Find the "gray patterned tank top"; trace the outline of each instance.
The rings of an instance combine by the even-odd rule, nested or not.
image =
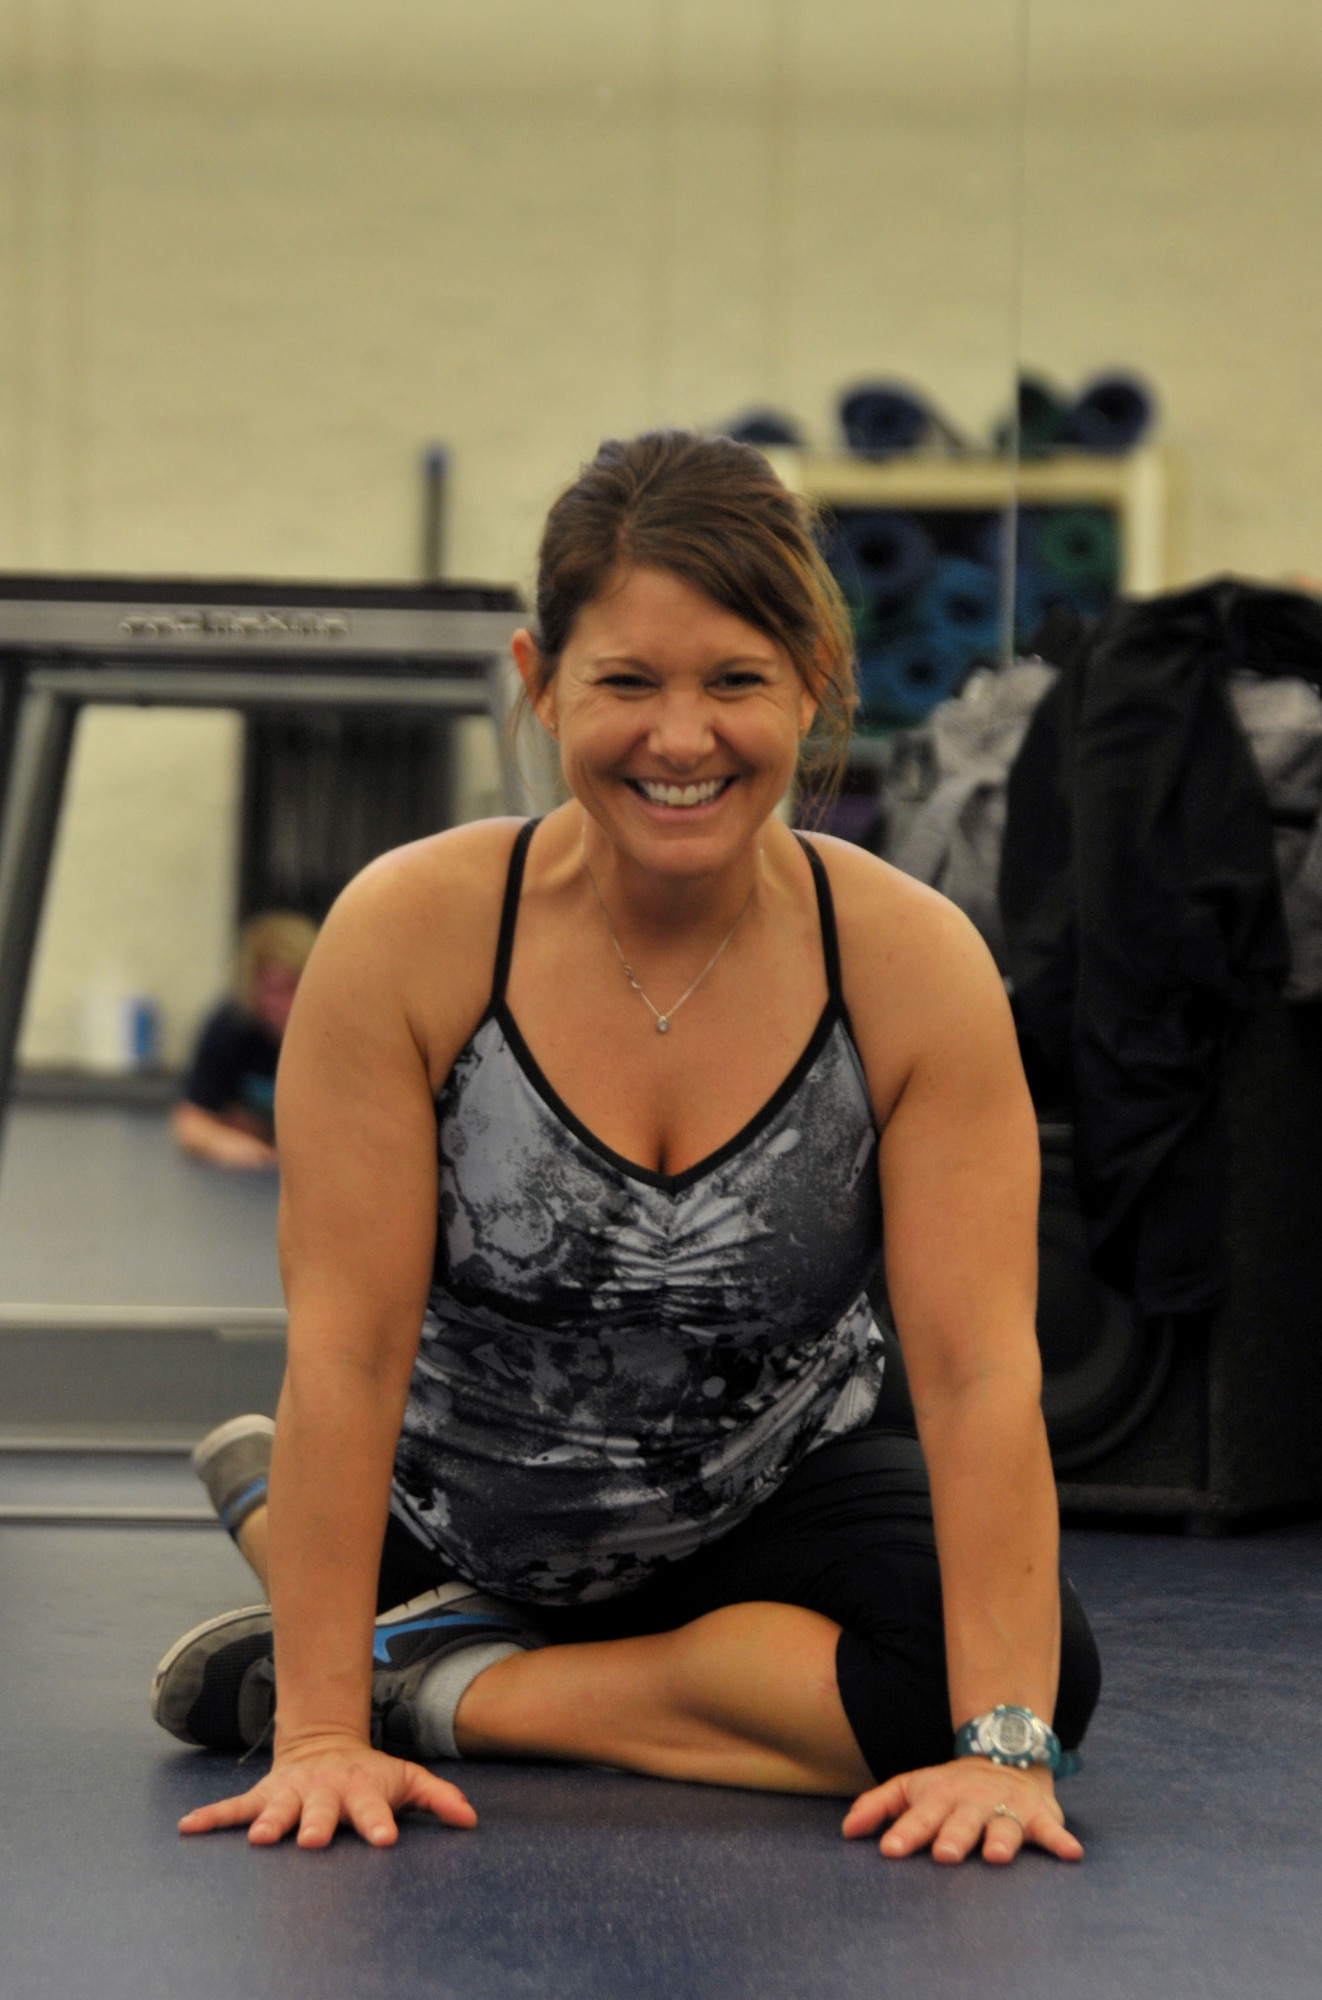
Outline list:
[[[842,998],[833,906],[823,864],[805,841],[817,891],[829,997],[807,1047],[778,1090],[740,1132],[708,1157],[674,1176],[649,1170],[614,1153],[577,1120],[544,1078],[504,1000],[531,821],[517,835],[509,868],[491,1002],[437,1097],[440,1197],[435,1267],[396,1460],[391,1508],[403,1525],[466,1579],[509,1598],[551,1604],[586,1602],[626,1591],[735,1525],[819,1443],[868,1422],[880,1390],[883,1345],[865,1291],[881,1250],[876,1128]]]

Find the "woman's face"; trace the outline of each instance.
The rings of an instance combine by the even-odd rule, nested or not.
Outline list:
[[[298,974],[286,967],[266,962],[259,966],[253,981],[251,997],[251,1011],[268,1029],[276,1039],[281,1039],[285,1032],[298,984]]]
[[[558,738],[567,784],[612,841],[637,862],[667,873],[693,876],[717,870],[754,841],[793,777],[800,739],[812,720],[814,704],[783,647],[667,570],[635,568],[622,572],[576,619],[552,683],[533,701],[540,720]],[[537,648],[521,633],[514,650],[526,683],[535,676]]]

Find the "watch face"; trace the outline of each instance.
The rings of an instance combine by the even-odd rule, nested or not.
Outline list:
[[[1035,1733],[1032,1722],[1028,1717],[1012,1712],[995,1715],[990,1725],[988,1732],[995,1748],[1005,1755],[1015,1757],[1028,1755],[1035,1746]]]

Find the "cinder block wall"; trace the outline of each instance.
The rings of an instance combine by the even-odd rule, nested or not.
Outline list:
[[[12,281],[0,338],[0,566],[361,578],[417,574],[420,449],[439,438],[454,454],[449,571],[525,583],[544,506],[601,436],[659,422],[714,423],[756,399],[787,406],[827,445],[840,386],[879,371],[924,385],[968,432],[983,435],[1008,400],[1016,317],[1028,359],[1069,379],[1126,360],[1156,377],[1187,494],[1177,570],[1315,568],[1319,498],[1308,449],[1318,407],[1316,28],[1299,0],[1141,0],[1034,0],[1022,310],[1016,307],[1015,133],[1018,102],[1015,0],[720,0],[486,0],[379,0],[15,0],[0,22],[0,264]],[[29,1063],[77,1060],[83,992],[100,978],[119,977],[161,999],[172,1059],[226,974],[232,919],[238,732],[230,716],[100,714],[86,717],[22,1051]],[[468,809],[490,799],[489,760],[472,743]]]

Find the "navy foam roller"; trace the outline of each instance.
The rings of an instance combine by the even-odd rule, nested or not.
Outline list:
[[[847,447],[859,456],[881,458],[913,452],[927,440],[936,422],[933,410],[924,399],[899,384],[881,382],[860,385],[843,395],[839,407],[840,420]]]
[[[746,410],[724,427],[724,434],[733,440],[761,447],[790,447],[801,448],[804,442],[802,432],[793,417],[772,407],[759,405]]]
[[[971,664],[965,647],[927,632],[912,632],[887,640],[871,642],[860,647],[858,665],[861,703],[865,719],[876,722],[918,722],[938,703],[957,692]]]
[[[1067,438],[1085,450],[1105,455],[1119,455],[1137,446],[1152,428],[1156,413],[1154,393],[1139,377],[1124,372],[1099,375],[1083,386],[1069,412]]]
[[[935,567],[935,550],[927,531],[910,515],[889,509],[845,515],[838,523],[826,556],[857,619],[861,616],[873,625],[883,625],[900,614],[912,597],[921,590]]]

